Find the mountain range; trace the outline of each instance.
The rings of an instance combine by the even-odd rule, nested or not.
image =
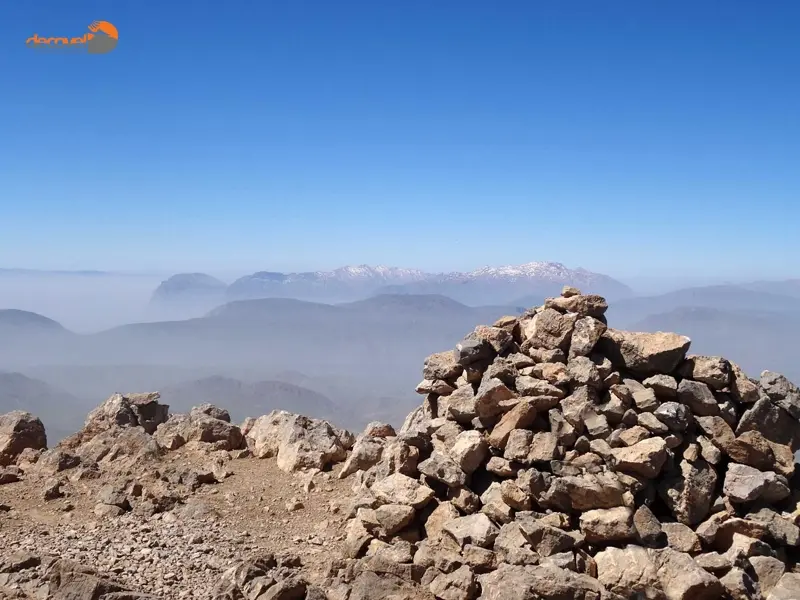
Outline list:
[[[131,323],[92,334],[78,334],[39,314],[18,310],[0,310],[0,368],[40,380],[56,389],[46,393],[32,384],[8,379],[0,387],[0,401],[53,402],[55,415],[61,414],[57,405],[89,398],[91,407],[113,392],[155,389],[174,397],[165,401],[184,407],[204,401],[219,401],[243,416],[279,404],[300,405],[303,412],[324,416],[357,429],[369,420],[385,420],[396,423],[418,402],[413,390],[420,377],[418,360],[434,351],[452,347],[452,342],[479,323],[490,323],[502,315],[518,314],[535,302],[470,306],[445,295],[397,293],[334,304],[286,298],[270,298],[227,301],[192,319]],[[673,331],[690,336],[693,352],[728,356],[755,377],[765,368],[783,372],[791,379],[800,380],[800,364],[795,359],[795,347],[800,336],[800,295],[792,295],[792,282],[760,283],[689,288],[655,296],[621,298],[611,302],[607,317],[612,327],[645,331]],[[502,282],[516,276],[512,271],[496,274]]]
[[[560,263],[550,262],[532,262],[516,266],[484,267],[468,272],[427,273],[416,269],[364,265],[344,267],[330,271],[286,273],[264,271],[241,277],[226,287],[225,297],[230,300],[269,298],[288,298],[326,302],[346,302],[365,298],[377,294],[423,294],[444,295],[468,305],[506,304],[517,298],[524,298],[534,304],[559,292],[564,285],[576,285],[584,291],[602,294],[610,298],[631,296],[632,292],[626,285],[608,276],[581,269],[569,269]],[[220,292],[220,282],[202,274],[180,274],[172,277],[163,282],[154,293],[152,302],[156,304],[175,303],[185,300],[190,305],[199,301],[209,303],[209,285],[216,294]]]

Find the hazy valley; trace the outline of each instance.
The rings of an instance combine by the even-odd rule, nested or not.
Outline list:
[[[14,290],[0,296],[0,372],[0,411],[27,405],[62,436],[79,426],[84,411],[114,391],[161,390],[163,401],[181,411],[202,402],[222,403],[238,420],[279,407],[326,419],[356,430],[374,418],[398,424],[418,400],[413,389],[420,379],[419,360],[434,349],[445,349],[477,323],[490,323],[503,315],[516,315],[558,293],[563,284],[577,284],[587,292],[618,293],[607,315],[610,324],[621,329],[675,331],[692,337],[695,352],[729,356],[754,376],[767,367],[800,379],[800,365],[791,351],[800,337],[800,286],[797,281],[763,282],[686,288],[654,296],[641,296],[611,277],[566,268],[556,263],[532,263],[521,267],[478,270],[471,275],[431,276],[413,270],[355,267],[314,274],[257,274],[234,281],[230,286],[205,274],[176,275],[160,283],[138,277],[117,288],[124,276],[98,273],[0,273],[0,290]],[[83,323],[80,334],[39,309],[54,298],[72,303],[73,315],[68,321]],[[445,294],[459,288],[461,298],[473,296],[487,301],[485,305],[469,305]],[[103,328],[105,322],[139,313],[139,322]],[[336,295],[350,298],[348,302],[326,303],[307,299],[314,295]],[[231,301],[244,285],[258,298]],[[25,301],[36,296],[26,285],[48,290],[47,298]],[[139,305],[125,296],[135,285],[152,285],[133,294]],[[54,314],[68,315],[70,307],[59,302]],[[181,318],[153,320],[164,310]],[[88,326],[95,311],[99,314],[94,327]]]

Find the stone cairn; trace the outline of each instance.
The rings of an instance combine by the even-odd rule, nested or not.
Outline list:
[[[793,456],[800,446],[800,390],[783,376],[766,370],[758,381],[748,378],[737,365],[721,357],[687,355],[691,340],[678,334],[626,332],[606,327],[606,299],[566,287],[560,296],[520,316],[502,318],[492,326],[479,326],[452,350],[427,357],[418,389],[425,401],[409,415],[397,436],[365,432],[357,441],[341,475],[356,474],[346,542],[346,555],[367,570],[422,584],[421,593],[445,600],[628,599],[706,600],[720,598],[783,600],[800,598],[800,494]]]

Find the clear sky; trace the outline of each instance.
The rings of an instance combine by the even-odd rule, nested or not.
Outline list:
[[[133,1],[3,1],[0,13],[0,267],[149,270],[283,270],[329,268],[357,262],[442,270],[550,259],[619,276],[667,274],[800,278],[800,2],[739,0],[643,2],[639,0],[503,0]],[[24,46],[31,34],[80,36],[94,19],[111,21],[120,30],[118,48],[106,55],[44,55]]]

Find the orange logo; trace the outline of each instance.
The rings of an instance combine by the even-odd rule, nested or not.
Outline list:
[[[119,38],[118,29],[108,21],[95,20],[88,26],[89,32],[79,37],[43,37],[36,34],[26,40],[26,45],[38,50],[59,51],[83,51],[93,54],[101,54],[110,52],[116,47]]]

